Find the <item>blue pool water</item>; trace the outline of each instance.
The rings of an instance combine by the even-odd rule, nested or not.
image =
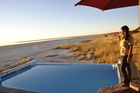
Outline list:
[[[97,93],[98,90],[103,87],[108,86],[114,85],[118,83],[118,78],[116,69],[112,69],[112,65],[106,64],[39,64],[41,65],[37,65],[29,69],[28,68],[20,73],[19,75],[19,73],[12,77],[8,78],[4,77],[5,79],[1,82],[1,86],[9,87],[13,88],[17,88],[21,89],[34,91],[44,93]]]

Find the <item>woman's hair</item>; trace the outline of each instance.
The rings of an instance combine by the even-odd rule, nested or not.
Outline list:
[[[126,36],[124,36],[125,40],[128,40],[129,36],[129,27],[125,25],[126,26],[122,26],[121,29],[122,30],[126,32]]]

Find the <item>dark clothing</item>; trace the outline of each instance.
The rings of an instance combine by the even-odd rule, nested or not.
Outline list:
[[[131,80],[131,72],[130,63],[127,62],[127,58],[128,56],[126,54],[125,56],[121,56],[122,62],[121,70],[122,70],[124,77],[124,81],[125,83],[129,83]]]

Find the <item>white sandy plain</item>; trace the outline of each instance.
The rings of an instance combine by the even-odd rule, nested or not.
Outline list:
[[[24,57],[28,57],[37,58],[39,56],[44,55],[51,49],[64,44],[66,43],[70,44],[74,43],[78,43],[78,42],[91,39],[96,38],[103,36],[104,35],[92,35],[88,36],[81,36],[68,38],[55,40],[47,41],[39,42],[24,44],[16,45],[4,46],[0,47],[0,67],[4,67],[5,66],[13,63],[17,61],[22,59]]]

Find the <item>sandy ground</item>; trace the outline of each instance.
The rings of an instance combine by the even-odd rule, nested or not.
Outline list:
[[[87,40],[100,37],[104,35],[92,35],[90,36],[85,36],[75,37],[64,39],[57,40],[47,41],[32,43],[24,44],[16,45],[6,46],[0,47],[0,67],[4,67],[5,66],[13,63],[23,58],[24,57],[30,57],[37,58],[38,56],[42,56],[44,55],[51,49],[66,43],[72,44],[73,43],[77,43],[81,41]]]

